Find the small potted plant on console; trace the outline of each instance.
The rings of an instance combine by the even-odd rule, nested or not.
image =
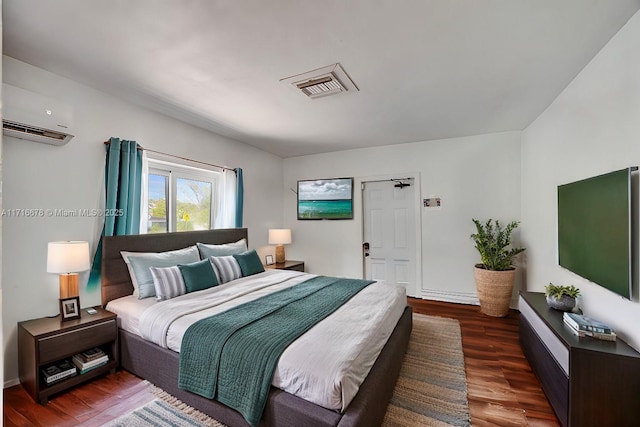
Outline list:
[[[545,292],[547,304],[554,309],[562,311],[572,311],[576,304],[576,299],[580,294],[579,289],[572,285],[554,285],[553,283],[549,283],[549,285],[545,286]]]

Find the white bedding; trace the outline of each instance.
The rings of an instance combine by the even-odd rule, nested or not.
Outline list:
[[[344,411],[354,397],[393,330],[407,303],[404,289],[378,281],[367,287],[356,295],[346,304],[314,327],[289,346],[281,356],[271,384],[278,388],[329,409]],[[281,270],[269,270],[260,274],[244,278],[205,290],[184,295],[177,298],[159,302],[152,298],[139,300],[134,295],[108,302],[107,309],[117,314],[120,320],[120,327],[179,353],[183,334],[190,325],[199,320],[276,291],[292,286],[315,276],[310,274]]]

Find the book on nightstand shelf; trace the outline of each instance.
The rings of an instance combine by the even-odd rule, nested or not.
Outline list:
[[[84,374],[94,369],[98,368],[107,364],[108,363],[108,359],[100,362],[94,365],[86,366],[82,368],[76,364],[76,366],[79,370],[79,374]],[[74,363],[75,365],[76,361],[74,358]]]
[[[77,373],[76,367],[67,360],[65,360],[57,364],[53,364],[46,367],[42,369],[42,373],[44,380],[47,385],[51,385],[53,383],[72,376],[75,376]]]
[[[77,355],[85,362],[88,362],[102,357],[106,355],[101,349],[96,347],[82,352]]]
[[[616,341],[616,333],[607,325],[584,316],[573,313],[565,312],[563,315],[563,321],[574,334],[580,337],[589,336],[598,339],[610,341]]]
[[[94,348],[80,353],[73,356],[72,359],[73,364],[78,368],[80,374],[83,374],[91,370],[99,367],[104,365],[110,361],[108,355],[98,348]]]

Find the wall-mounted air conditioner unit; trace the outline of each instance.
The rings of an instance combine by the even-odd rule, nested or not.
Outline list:
[[[54,145],[65,145],[73,136],[73,111],[71,107],[57,100],[7,84],[3,83],[2,88],[2,114],[3,134],[7,136]]]

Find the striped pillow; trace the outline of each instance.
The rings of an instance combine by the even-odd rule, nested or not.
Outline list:
[[[219,283],[223,284],[228,282],[242,277],[242,272],[239,264],[237,260],[232,256],[213,256],[209,258],[214,268]]]
[[[165,267],[167,268],[150,267],[150,271],[152,276],[157,300],[167,300],[182,295],[186,294],[186,288],[183,277],[180,270],[177,266]]]

